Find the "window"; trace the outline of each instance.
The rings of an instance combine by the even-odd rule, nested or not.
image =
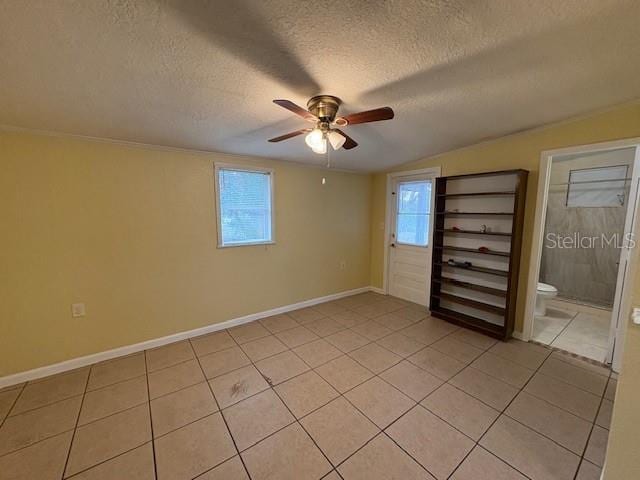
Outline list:
[[[430,220],[431,190],[432,183],[429,179],[425,181],[421,181],[399,182],[397,192],[397,219],[396,217],[397,242],[403,244],[424,247],[428,245]]]
[[[625,192],[627,172],[628,168],[625,164],[621,166],[602,167],[571,170],[569,174],[569,181],[567,193],[567,207],[619,207],[624,205],[625,201]]]
[[[265,169],[247,168],[217,164],[215,169],[218,200],[217,204],[218,224],[218,247],[274,243],[273,229],[273,171]]]

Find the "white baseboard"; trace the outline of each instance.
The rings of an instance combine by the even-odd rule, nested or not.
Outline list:
[[[370,285],[369,290],[375,293],[381,294],[385,295],[386,294],[384,290],[382,288],[378,287],[371,286]]]
[[[376,287],[362,287],[356,289],[311,299],[232,319],[218,323],[134,344],[76,358],[50,365],[6,376],[0,378],[0,389],[9,386],[72,370],[90,365],[99,362],[161,346],[178,341],[203,335],[275,315],[365,292],[372,291],[380,293]]]
[[[523,340],[523,333],[519,331],[514,330],[512,333],[512,336],[517,339],[519,340]]]

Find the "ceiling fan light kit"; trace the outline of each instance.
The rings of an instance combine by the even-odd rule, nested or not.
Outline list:
[[[327,145],[326,138],[322,137],[321,138],[315,145],[311,147],[311,148],[314,153],[321,154],[326,154],[327,150]]]
[[[344,144],[346,142],[346,138],[342,135],[335,131],[331,131],[327,133],[327,138],[333,149],[336,150],[340,149]]]
[[[270,139],[269,142],[279,142],[306,133],[305,142],[315,153],[322,154],[327,153],[327,143],[330,143],[334,151],[343,148],[347,150],[357,147],[358,143],[339,129],[334,127],[346,127],[350,125],[391,119],[395,116],[393,111],[389,106],[353,114],[342,117],[337,116],[342,101],[337,97],[329,95],[320,95],[311,98],[307,103],[307,110],[288,100],[278,99],[272,101],[278,105],[315,124],[313,129],[308,128],[295,131]]]
[[[320,149],[324,141],[324,134],[321,129],[316,128],[306,135],[305,140],[306,144],[313,150]]]

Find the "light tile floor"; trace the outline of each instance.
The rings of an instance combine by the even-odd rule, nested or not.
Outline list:
[[[533,340],[588,358],[601,362],[605,361],[608,347],[609,331],[611,320],[611,310],[581,305],[557,298],[550,301],[545,316],[536,316],[534,324]]]
[[[514,341],[503,343],[430,317],[424,308],[377,294],[365,293],[77,370],[0,390],[0,480],[19,479],[57,480],[246,479],[443,479],[464,480],[514,479],[597,479],[603,464],[616,383],[609,371],[536,345]]]

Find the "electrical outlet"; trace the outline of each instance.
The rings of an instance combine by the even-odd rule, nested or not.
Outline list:
[[[341,270],[345,270],[347,265],[347,264],[346,260],[341,260],[340,263],[340,268]]]
[[[72,316],[75,317],[84,317],[86,313],[85,307],[85,303],[74,303],[76,304],[72,304]]]

